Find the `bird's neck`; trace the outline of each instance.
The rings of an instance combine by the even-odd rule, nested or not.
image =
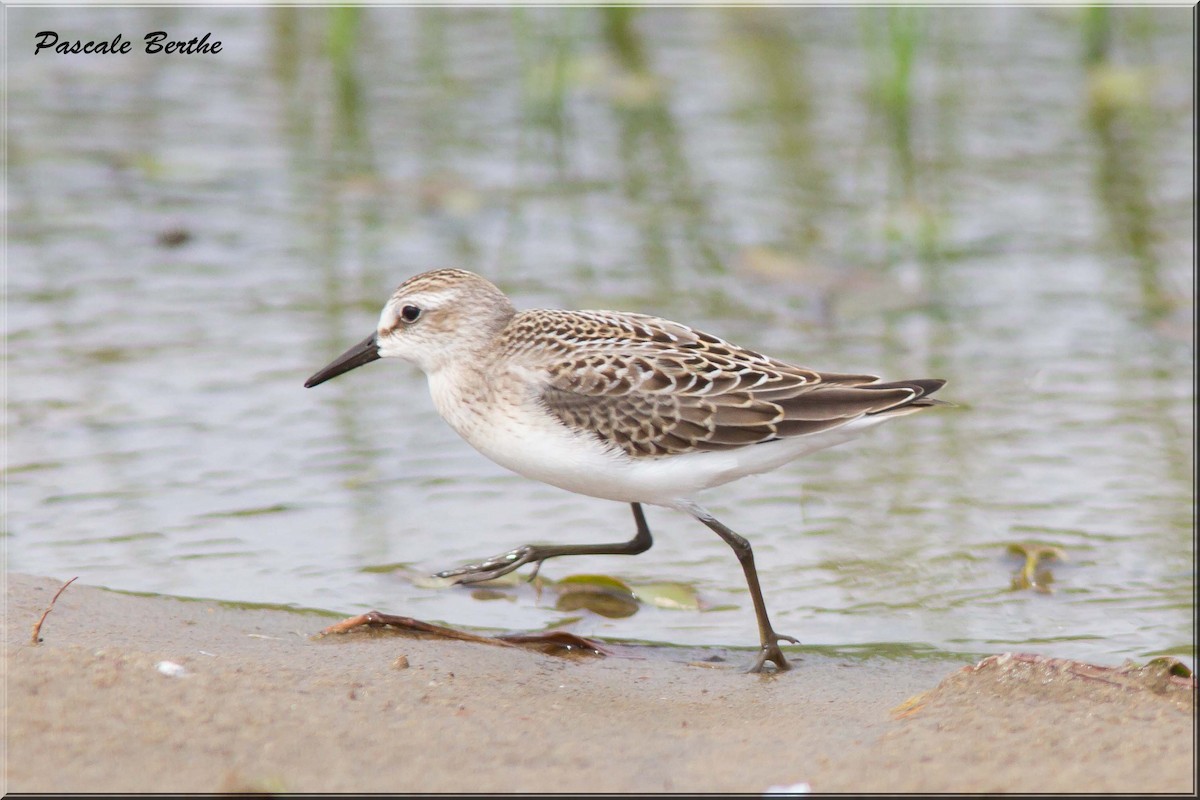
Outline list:
[[[435,406],[442,418],[463,437],[470,440],[473,429],[479,425],[481,418],[490,405],[493,389],[486,370],[481,368],[481,362],[455,360],[427,373],[428,386]]]

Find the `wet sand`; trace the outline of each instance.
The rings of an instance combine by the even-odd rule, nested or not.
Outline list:
[[[1012,657],[991,658],[977,668],[947,659],[855,660],[805,654],[790,672],[768,676],[744,675],[749,653],[617,647],[611,657],[560,657],[520,648],[364,631],[312,639],[334,619],[310,613],[238,608],[215,602],[133,596],[75,584],[65,590],[41,629],[42,643],[32,646],[29,634],[63,580],[7,574],[5,644],[7,792],[765,792],[771,787],[807,783],[814,792],[1195,792],[1194,682],[1146,670],[1133,673]],[[172,678],[157,667],[164,660],[182,665],[186,673]]]

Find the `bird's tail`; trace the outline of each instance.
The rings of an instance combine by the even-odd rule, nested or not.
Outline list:
[[[860,386],[861,389],[880,390],[896,389],[900,388],[912,390],[916,392],[911,398],[888,408],[873,412],[867,416],[897,416],[916,412],[925,408],[936,406],[955,406],[950,402],[929,397],[944,385],[947,381],[940,379],[915,379],[883,383],[877,383]]]

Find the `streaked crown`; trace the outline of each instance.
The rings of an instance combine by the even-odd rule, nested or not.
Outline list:
[[[494,284],[472,272],[456,269],[440,269],[417,275],[400,284],[383,308],[377,328],[379,356],[400,358],[415,364],[427,373],[440,369],[461,358],[471,357],[489,345],[516,313],[509,299]]]

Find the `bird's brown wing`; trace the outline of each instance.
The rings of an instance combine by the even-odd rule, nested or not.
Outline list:
[[[672,322],[669,340],[648,334],[600,337],[588,342],[575,341],[562,359],[545,365],[546,382],[539,396],[545,408],[569,428],[589,434],[633,457],[650,457],[735,448],[812,433],[844,424],[852,419],[909,404],[941,385],[938,381],[879,384],[875,376],[822,373],[780,362]],[[623,318],[663,325],[665,321],[628,314]]]

